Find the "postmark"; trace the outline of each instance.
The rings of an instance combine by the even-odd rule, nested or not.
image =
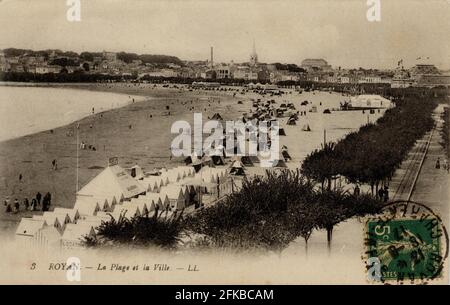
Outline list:
[[[409,201],[392,202],[385,206],[377,217],[368,218],[365,224],[365,235],[364,254],[368,278],[370,282],[387,283],[401,283],[424,284],[443,277],[444,264],[448,256],[449,246],[447,231],[440,217],[428,207],[420,203]]]

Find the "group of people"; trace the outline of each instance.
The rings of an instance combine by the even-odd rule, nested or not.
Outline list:
[[[44,211],[48,211],[50,207],[51,203],[51,195],[48,191],[43,197],[39,191],[33,199],[32,197],[31,203],[26,196],[21,204],[17,198],[15,198],[14,202],[11,202],[9,197],[6,198],[4,202],[5,210],[8,213],[12,213],[17,214],[20,210],[29,211],[37,211],[41,210]],[[23,206],[21,209],[21,205]]]
[[[442,164],[442,168],[448,172],[450,172],[450,165],[449,165],[447,160],[444,160],[444,163]],[[439,157],[438,157],[436,161],[436,163],[435,168],[437,169],[441,169],[441,161]]]
[[[96,151],[96,147],[93,145],[85,143],[87,142],[82,141],[80,144],[80,149],[85,150],[91,150]]]
[[[384,187],[380,187],[380,189],[378,191],[378,195],[379,199],[385,202],[387,202],[389,199],[389,190],[388,186],[385,185]]]
[[[377,193],[378,198],[383,201],[386,202],[389,200],[389,190],[388,186],[385,185],[384,187],[380,187],[380,188]],[[358,185],[357,184],[354,190],[354,194],[355,196],[359,196],[361,191]]]

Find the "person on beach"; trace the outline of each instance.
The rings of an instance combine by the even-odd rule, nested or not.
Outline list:
[[[9,197],[6,197],[5,201],[4,202],[4,206],[6,207],[5,211],[6,213],[10,213],[12,211]]]
[[[51,195],[48,191],[44,197],[43,202],[42,211],[48,211],[51,204]]]
[[[30,205],[29,201],[27,197],[25,197],[23,203],[24,207],[26,211],[29,210],[30,206]]]
[[[18,200],[17,197],[14,201],[14,207],[13,212],[14,214],[18,213],[20,209],[20,205]]]
[[[438,156],[435,167],[436,169],[440,169],[440,159]]]
[[[37,209],[37,201],[34,197],[31,202],[30,210],[32,211],[36,211]]]
[[[39,191],[36,195],[37,204],[40,206],[41,202],[42,195]]]
[[[57,162],[55,158],[52,162],[52,170],[55,170],[56,172],[57,168]]]

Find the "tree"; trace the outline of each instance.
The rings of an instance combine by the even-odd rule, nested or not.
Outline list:
[[[89,238],[85,238],[86,245],[95,247],[112,245],[121,245],[142,247],[149,246],[174,249],[180,240],[181,233],[183,228],[182,223],[182,213],[172,215],[168,217],[165,211],[159,212],[157,208],[152,216],[146,215],[133,217],[129,219],[125,217],[125,214],[121,214],[118,219],[114,219],[111,215],[111,221],[104,222],[98,227],[95,239]]]

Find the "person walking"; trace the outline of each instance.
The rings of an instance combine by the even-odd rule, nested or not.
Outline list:
[[[29,201],[27,197],[26,196],[23,202],[24,206],[24,207],[27,212],[28,209],[29,211],[30,205]]]
[[[34,197],[31,202],[31,206],[30,207],[31,211],[36,211],[37,209],[37,201]]]
[[[9,196],[7,196],[4,202],[5,210],[6,213],[8,213],[12,212],[11,204],[10,201]]]
[[[436,169],[440,169],[440,157],[438,157],[436,161],[435,169],[436,167]]]
[[[37,204],[40,206],[41,202],[42,195],[39,191],[36,195]]]
[[[57,168],[57,162],[55,158],[52,162],[52,170],[55,170],[56,172]]]

